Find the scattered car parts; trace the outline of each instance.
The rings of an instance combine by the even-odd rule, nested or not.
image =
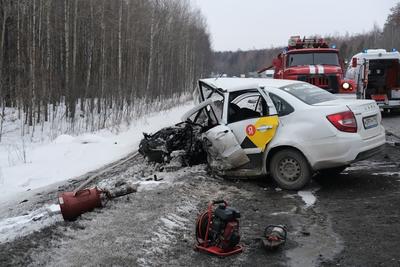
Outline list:
[[[190,166],[206,162],[206,157],[201,138],[202,126],[187,122],[182,122],[170,127],[164,128],[153,134],[148,134],[144,133],[144,139],[141,140],[139,147],[139,153],[146,157],[149,161],[163,164],[170,163],[172,159],[179,157],[184,162],[181,162],[183,166]]]

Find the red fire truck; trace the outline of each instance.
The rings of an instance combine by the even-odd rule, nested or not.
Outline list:
[[[334,93],[355,93],[356,89],[355,82],[352,80],[344,78],[344,68],[342,60],[339,59],[339,51],[334,47],[330,47],[323,39],[319,38],[306,39],[306,38],[301,39],[300,36],[294,36],[289,39],[288,47],[273,60],[272,65],[259,71],[260,73],[273,68],[275,79],[290,79],[304,81]]]

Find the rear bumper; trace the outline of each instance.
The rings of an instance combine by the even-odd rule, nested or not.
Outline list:
[[[384,145],[381,145],[381,146],[365,151],[359,153],[353,162],[355,162],[363,160],[371,157],[382,152],[384,148]]]
[[[364,140],[357,134],[351,135],[347,137],[334,137],[321,140],[316,144],[310,144],[307,150],[308,157],[311,167],[315,170],[330,168],[341,166],[348,165],[354,162],[366,159],[379,153],[383,148],[386,141],[384,128],[380,126],[381,128],[378,135],[368,139]]]

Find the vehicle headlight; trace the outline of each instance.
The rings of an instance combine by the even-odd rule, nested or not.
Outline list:
[[[345,89],[346,90],[350,88],[350,84],[348,82],[344,82],[342,85],[343,89]]]

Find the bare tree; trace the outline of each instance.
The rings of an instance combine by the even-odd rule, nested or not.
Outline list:
[[[0,108],[7,106],[14,106],[20,110],[27,127],[23,129],[23,133],[34,130],[35,125],[48,121],[55,123],[58,107],[65,105],[65,115],[70,131],[74,131],[77,118],[85,118],[85,129],[95,130],[111,124],[121,122],[123,118],[128,121],[134,112],[146,112],[133,107],[140,101],[151,105],[154,100],[166,99],[193,89],[196,79],[209,72],[211,53],[209,38],[203,19],[197,11],[191,10],[187,0],[120,0],[116,1],[98,0],[0,0]]]

